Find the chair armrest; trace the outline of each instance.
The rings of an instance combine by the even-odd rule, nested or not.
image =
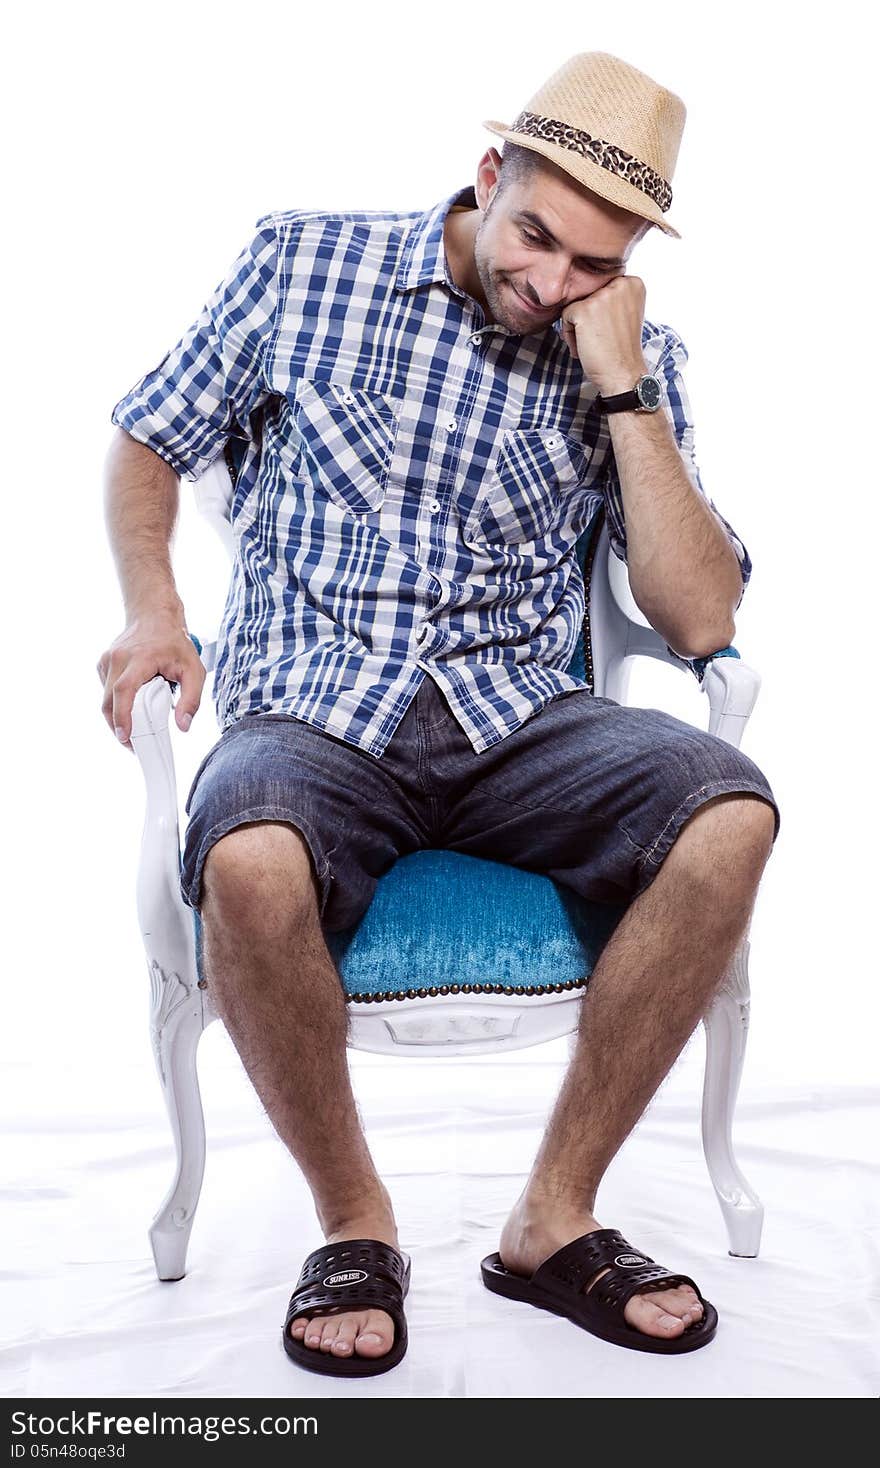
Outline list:
[[[753,710],[761,687],[761,676],[756,670],[742,661],[732,647],[701,661],[707,664],[700,678],[701,687],[708,697],[710,706],[709,733],[724,739],[736,747],[740,746],[747,721]]]
[[[594,693],[626,705],[630,665],[636,656],[647,656],[693,674],[710,703],[709,731],[738,747],[759,692],[761,680],[756,670],[743,663],[736,648],[730,645],[702,658],[686,659],[672,649],[646,619],[632,596],[626,564],[611,549],[607,523],[601,524],[591,575],[588,617],[594,675]]]
[[[187,993],[197,986],[193,913],[184,902],[180,889],[180,849],[176,777],[169,725],[172,703],[172,685],[163,676],[156,676],[137,690],[133,705],[131,741],[144,778],[147,796],[137,881],[137,902],[138,916],[155,995],[174,974]]]

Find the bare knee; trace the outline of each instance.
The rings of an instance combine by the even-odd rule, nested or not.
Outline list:
[[[730,860],[740,858],[745,869],[757,877],[763,869],[772,850],[776,828],[775,810],[769,801],[756,794],[741,791],[721,794],[703,803],[684,824],[672,848],[679,860],[690,860],[696,869],[708,874],[712,870],[730,876]],[[721,864],[710,858],[725,857]]]
[[[320,891],[309,846],[301,832],[289,823],[265,820],[238,826],[214,843],[207,854],[202,873],[202,912],[209,920],[212,915],[243,925],[257,922],[264,924],[267,912],[302,919],[319,912]]]
[[[731,829],[738,834],[740,843],[748,842],[766,849],[767,855],[772,846],[776,827],[775,810],[768,800],[755,793],[740,791],[722,795],[707,803],[702,809],[711,811],[729,820]]]

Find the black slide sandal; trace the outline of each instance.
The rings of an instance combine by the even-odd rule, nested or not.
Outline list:
[[[715,1334],[719,1318],[714,1306],[703,1298],[695,1282],[686,1275],[670,1272],[633,1247],[614,1229],[601,1229],[586,1234],[568,1244],[544,1261],[530,1278],[506,1270],[497,1252],[482,1260],[481,1272],[484,1285],[495,1293],[562,1315],[598,1338],[629,1348],[664,1354],[688,1352],[710,1343]],[[648,1335],[629,1324],[624,1317],[624,1306],[634,1294],[672,1288],[684,1283],[693,1287],[703,1307],[703,1318],[687,1327],[681,1335],[668,1339]],[[597,1272],[608,1265],[611,1269],[585,1293],[584,1287]]]
[[[411,1260],[391,1246],[376,1240],[361,1239],[326,1245],[313,1251],[306,1259],[288,1306],[283,1332],[283,1347],[289,1357],[305,1369],[323,1374],[349,1377],[377,1375],[396,1366],[405,1354],[409,1337],[402,1303],[409,1289]],[[353,1348],[351,1355],[344,1357],[310,1347],[290,1336],[289,1328],[292,1321],[301,1316],[337,1314],[377,1308],[390,1314],[395,1326],[395,1338],[388,1352],[378,1357],[359,1356]]]

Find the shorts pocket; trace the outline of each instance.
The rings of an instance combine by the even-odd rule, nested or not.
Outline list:
[[[484,543],[497,541],[515,543],[540,540],[561,516],[565,498],[586,476],[589,457],[581,443],[558,430],[547,428],[505,429],[495,464],[466,521],[464,529],[464,540]]]
[[[299,379],[295,391],[294,422],[300,437],[300,455],[299,474],[308,478],[344,509],[357,514],[378,510],[384,501],[389,473],[395,447],[401,403],[383,394],[328,380]]]

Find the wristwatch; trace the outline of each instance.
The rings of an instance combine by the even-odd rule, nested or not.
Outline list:
[[[633,389],[627,392],[606,397],[599,397],[597,401],[603,413],[612,413],[631,410],[639,412],[656,412],[660,406],[662,398],[662,384],[659,378],[651,374],[645,374],[639,378]]]

